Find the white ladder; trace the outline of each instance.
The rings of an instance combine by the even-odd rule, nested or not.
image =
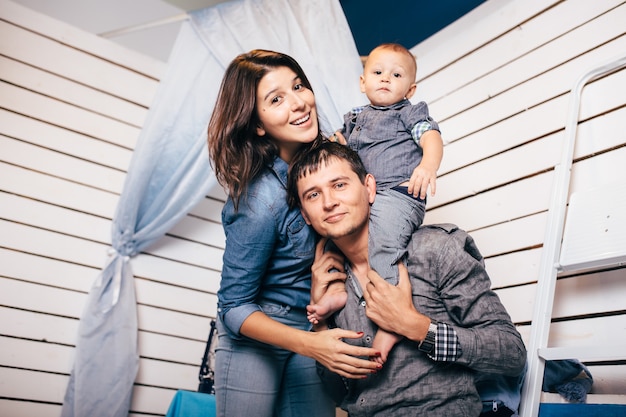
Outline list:
[[[547,348],[558,271],[598,268],[611,265],[621,265],[626,263],[626,182],[612,188],[612,192],[601,195],[602,189],[571,194],[568,219],[564,234],[565,218],[582,90],[585,84],[604,75],[626,68],[626,55],[584,73],[576,82],[571,91],[561,162],[555,166],[555,174],[543,247],[528,349],[528,368],[522,391],[520,410],[520,417],[538,417],[545,364],[545,360],[568,359],[574,358],[582,360],[605,361],[626,358],[626,346],[602,346],[555,348]]]

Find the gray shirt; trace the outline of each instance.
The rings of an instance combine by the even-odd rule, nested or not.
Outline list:
[[[390,106],[380,106],[368,105],[355,108],[344,116],[344,126],[342,131],[347,140],[348,146],[358,152],[368,173],[374,174],[377,184],[377,188],[381,190],[390,188],[408,180],[416,166],[422,161],[423,150],[419,144],[421,136],[426,130],[439,130],[438,124],[429,115],[427,103],[423,102],[413,105],[409,100],[405,99]]]
[[[512,375],[519,375],[525,364],[526,352],[522,339],[497,295],[490,288],[490,280],[485,270],[483,260],[472,238],[452,224],[422,226],[414,233],[408,248],[408,269],[412,287],[413,301],[418,311],[434,320],[445,323],[456,331],[460,346],[460,353],[454,362],[436,362],[418,349],[416,343],[405,338],[395,346],[382,370],[362,380],[343,379],[318,365],[320,373],[342,408],[352,417],[367,416],[478,416],[482,407],[473,379],[474,371]],[[365,305],[358,279],[349,275],[347,283],[348,299],[346,307],[334,316],[336,327],[364,332],[364,338],[345,340],[349,343],[370,347],[377,328],[365,315]]]

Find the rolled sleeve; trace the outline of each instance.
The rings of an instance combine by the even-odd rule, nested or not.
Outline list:
[[[239,206],[239,211],[235,212],[231,202],[226,204],[222,217],[226,238],[226,245],[223,258],[223,265],[220,289],[218,293],[218,315],[231,336],[237,338],[242,324],[250,314],[260,310],[257,300],[269,260],[272,255],[277,233],[274,217],[270,206],[254,196],[248,196],[248,200],[241,204],[250,206],[244,207]]]

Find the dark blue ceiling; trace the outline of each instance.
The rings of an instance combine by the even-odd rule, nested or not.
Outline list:
[[[339,0],[341,4],[354,37],[357,48],[360,55],[367,55],[376,45],[386,42],[395,42],[410,48],[447,26],[484,2],[485,0],[371,0]]]

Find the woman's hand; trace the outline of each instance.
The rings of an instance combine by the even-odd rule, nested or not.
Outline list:
[[[312,357],[329,370],[344,377],[354,379],[362,379],[382,368],[382,366],[376,362],[369,360],[368,357],[375,357],[381,354],[372,348],[361,347],[350,345],[342,341],[343,338],[348,338],[355,339],[363,337],[363,333],[335,328],[337,329],[326,330],[318,332],[310,332],[311,338],[307,343],[306,350],[303,354]]]
[[[311,304],[316,304],[326,292],[330,283],[336,281],[341,281],[345,282],[347,275],[344,270],[344,257],[340,254],[330,251],[325,251],[325,246],[328,241],[327,238],[322,238],[316,245],[315,259],[312,266],[311,289]]]

